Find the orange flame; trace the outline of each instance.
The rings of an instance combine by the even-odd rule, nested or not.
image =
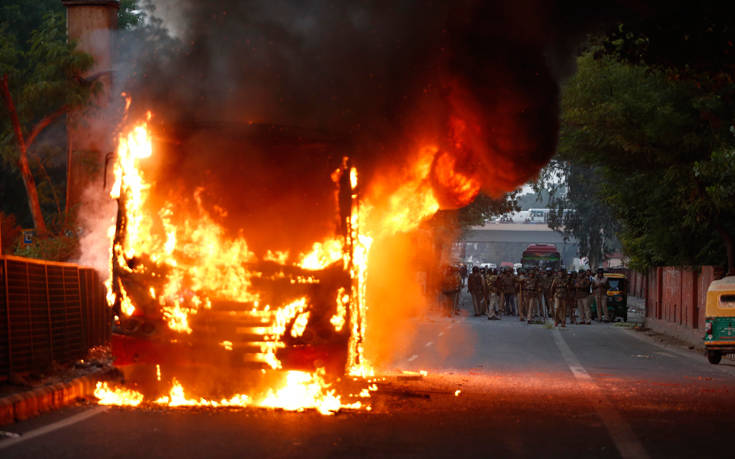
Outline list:
[[[103,405],[126,406],[139,406],[143,400],[143,395],[137,391],[119,388],[111,389],[106,382],[99,381],[94,392],[94,396],[99,399],[98,404]]]
[[[344,409],[356,410],[370,407],[359,401],[351,403],[344,403],[341,398],[324,379],[324,369],[318,369],[313,373],[298,371],[286,371],[279,387],[270,389],[255,401],[247,394],[236,394],[231,397],[218,400],[210,400],[202,397],[196,398],[188,396],[182,384],[174,378],[168,393],[151,402],[155,404],[171,407],[241,407],[254,406],[292,411],[302,411],[313,408],[323,415],[334,414]],[[106,382],[98,382],[95,396],[99,399],[98,403],[103,405],[126,406],[136,407],[145,400],[141,393],[120,387],[110,388]],[[361,391],[361,397],[369,397],[369,393],[377,388],[371,387]]]
[[[244,238],[229,238],[214,218],[227,214],[226,210],[217,208],[213,217],[202,204],[203,189],[194,190],[192,198],[196,205],[191,216],[176,213],[173,203],[159,204],[153,212],[149,200],[150,186],[143,172],[145,162],[155,152],[146,120],[119,137],[111,196],[121,202],[125,224],[124,232],[111,248],[111,267],[122,273],[156,275],[146,272],[146,265],[165,274],[161,284],[147,289],[146,299],[151,304],[135,304],[119,278],[107,281],[107,299],[110,304],[119,302],[123,314],[130,315],[148,307],[155,307],[172,331],[188,334],[192,332],[192,319],[201,309],[211,307],[211,298],[254,303],[251,315],[269,319],[269,324],[258,331],[263,337],[259,359],[275,370],[283,368],[275,352],[285,346],[282,341],[289,325],[291,337],[300,337],[308,326],[310,315],[307,299],[302,297],[273,309],[268,305],[261,309],[259,295],[251,290],[251,279],[260,277],[261,273],[249,271],[246,264],[257,261]],[[340,288],[336,296],[336,311],[329,321],[337,332],[349,327],[347,374],[366,378],[374,375],[374,370],[365,357],[365,339],[368,306],[366,296],[368,259],[373,240],[412,230],[439,210],[440,204],[433,187],[437,183],[462,200],[472,199],[479,189],[477,180],[460,172],[455,158],[431,145],[420,149],[412,166],[405,171],[396,186],[384,185],[362,203],[358,196],[359,177],[356,167],[347,168],[348,161],[332,175],[336,183],[346,173],[351,192],[352,212],[346,220],[346,237],[332,237],[313,244],[310,252],[291,257],[289,252],[267,251],[262,259],[285,266],[289,263],[308,271],[318,271],[341,261],[353,282],[350,289]],[[288,371],[283,386],[272,390],[255,405],[298,410],[313,407],[325,415],[343,408],[360,408],[361,404],[343,404],[339,396],[325,382],[321,370],[311,373]],[[171,406],[245,406],[253,403],[248,395],[238,394],[229,399],[215,400],[187,398],[181,385],[174,379],[170,393],[155,402]],[[101,403],[128,405],[140,404],[143,398],[136,392],[110,388],[106,385],[98,387]],[[319,283],[318,277],[300,276],[291,283]],[[221,341],[220,345],[228,351],[233,349],[231,341]],[[138,257],[145,257],[151,263],[128,263]],[[368,397],[372,387],[360,394]],[[114,227],[109,237],[116,236]]]

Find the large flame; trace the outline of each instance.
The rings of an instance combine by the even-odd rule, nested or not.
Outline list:
[[[189,206],[182,212],[180,203],[156,201],[150,194],[150,183],[145,175],[146,164],[155,154],[148,124],[149,118],[119,137],[111,196],[118,201],[121,213],[117,228],[112,228],[111,276],[107,283],[109,304],[118,306],[123,316],[158,314],[172,332],[188,335],[193,332],[193,318],[203,310],[212,308],[213,301],[225,300],[253,305],[252,310],[240,312],[264,323],[250,331],[261,336],[259,360],[275,371],[284,368],[276,353],[285,346],[284,338],[301,338],[311,320],[309,298],[301,297],[274,306],[264,303],[253,282],[267,275],[250,269],[258,260],[243,237],[230,238],[202,203],[203,188],[193,190]],[[368,307],[366,293],[369,253],[374,240],[416,229],[420,223],[438,211],[440,206],[433,187],[437,180],[462,200],[472,199],[478,190],[476,181],[457,172],[454,158],[434,146],[420,148],[416,159],[395,184],[382,183],[361,202],[357,169],[348,165],[348,158],[332,177],[335,182],[349,187],[350,205],[349,216],[345,216],[343,235],[314,242],[310,251],[292,257],[289,252],[268,250],[261,260],[282,267],[282,272],[268,275],[278,277],[289,266],[308,273],[291,279],[291,283],[318,283],[319,279],[310,275],[340,262],[352,284],[336,289],[334,299],[335,312],[328,320],[336,332],[349,331],[346,374],[367,378],[375,373],[365,356],[365,341]],[[344,403],[324,379],[324,370],[312,372],[287,371],[282,386],[272,388],[255,403],[250,395],[238,394],[218,401],[187,397],[183,386],[174,379],[170,392],[154,402],[170,406],[262,406],[296,410],[313,408],[326,415],[342,408],[365,408],[362,402]],[[102,404],[137,405],[144,399],[141,395],[125,389],[112,390],[105,383],[95,392]],[[122,278],[127,275],[135,275],[151,284],[143,286],[144,295],[133,295]],[[236,346],[229,338],[216,343],[228,352]],[[222,216],[227,210],[215,208]]]
[[[188,395],[181,383],[174,378],[168,392],[154,400],[145,401],[149,403],[171,407],[246,407],[251,406],[292,411],[303,411],[312,408],[325,415],[330,415],[345,409],[358,410],[371,408],[359,400],[349,403],[343,402],[341,396],[324,380],[324,369],[319,369],[312,373],[301,371],[285,371],[279,383],[254,399],[245,394],[236,394],[228,398],[214,400]],[[139,392],[121,387],[111,387],[105,382],[99,382],[94,393],[100,404],[105,405],[137,407],[144,401],[144,396]],[[360,392],[355,398],[365,398],[370,396],[370,392],[377,390],[377,386],[372,384]]]

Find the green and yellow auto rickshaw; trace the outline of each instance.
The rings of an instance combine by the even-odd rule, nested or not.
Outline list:
[[[607,316],[611,321],[615,321],[619,318],[627,323],[627,280],[624,274],[620,273],[606,272],[604,274],[608,281],[607,300],[607,306],[608,312]],[[590,306],[591,317],[598,317],[596,301],[593,299]]]
[[[723,354],[735,353],[735,276],[730,276],[714,281],[709,286],[706,297],[705,328],[704,344],[708,361],[712,364],[719,364]]]

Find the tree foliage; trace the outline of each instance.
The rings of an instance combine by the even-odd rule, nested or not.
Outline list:
[[[735,176],[730,158],[735,147],[735,137],[724,120],[733,120],[734,109],[722,95],[725,90],[690,79],[672,78],[668,70],[619,60],[616,56],[589,52],[579,58],[579,72],[563,87],[562,126],[558,153],[560,159],[588,169],[581,180],[597,183],[597,189],[588,190],[590,199],[599,199],[608,206],[620,224],[619,237],[634,266],[641,268],[657,265],[714,264],[724,263],[723,232],[732,234],[735,215],[730,186]],[[576,207],[584,202],[584,192],[575,202]]]
[[[51,232],[62,233],[65,219],[61,214],[64,204],[66,141],[62,115],[69,110],[85,110],[98,85],[80,76],[93,64],[91,56],[75,50],[75,44],[67,39],[64,6],[59,0],[7,0],[0,7],[0,77],[7,77],[6,102],[0,122],[0,198],[0,211],[13,216],[24,226],[29,226],[31,213],[36,227],[50,225]],[[119,24],[130,29],[143,23],[143,13],[138,9],[136,0],[122,0],[119,12]],[[47,127],[53,131],[53,135],[43,134]],[[34,210],[34,200],[39,201]]]
[[[546,192],[549,196],[548,205],[550,210],[548,225],[566,237],[577,239],[579,247],[579,256],[588,258],[589,265],[594,268],[600,265],[605,255],[619,249],[620,245],[616,235],[619,225],[611,209],[604,200],[602,189],[603,180],[598,167],[578,162],[560,160],[561,155],[550,162],[540,175],[535,187],[539,193]]]

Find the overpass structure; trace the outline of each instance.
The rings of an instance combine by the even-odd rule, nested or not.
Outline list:
[[[522,254],[529,244],[542,243],[556,245],[559,252],[564,266],[571,267],[575,257],[578,257],[578,244],[576,240],[568,238],[550,228],[545,224],[503,224],[489,223],[483,226],[475,226],[469,227],[455,244],[456,255],[465,262],[474,264],[485,263],[494,263],[498,265],[504,261],[516,263],[520,262]]]

